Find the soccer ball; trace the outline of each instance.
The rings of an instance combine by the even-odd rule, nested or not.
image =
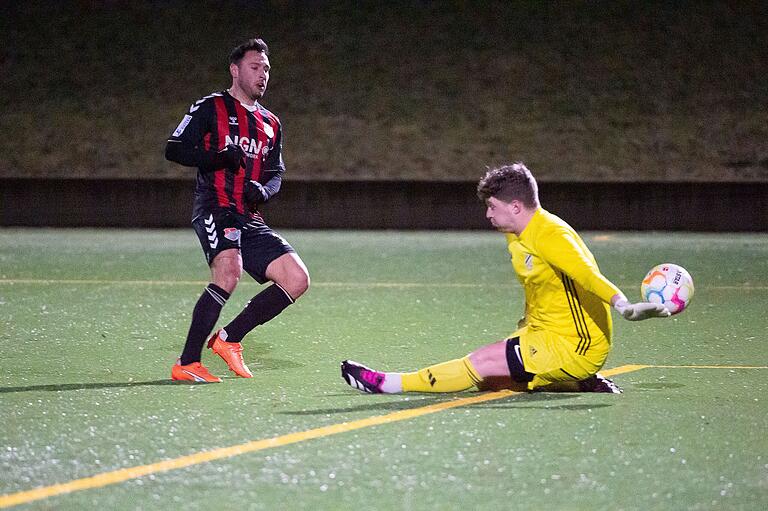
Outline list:
[[[682,312],[689,304],[694,294],[694,286],[693,281],[688,271],[678,265],[670,263],[666,263],[655,266],[647,273],[641,284],[641,299],[647,302],[662,304],[669,310],[672,315]]]

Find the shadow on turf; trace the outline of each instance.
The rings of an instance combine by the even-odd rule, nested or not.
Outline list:
[[[555,410],[589,410],[614,406],[611,404],[566,404],[562,405],[558,404],[548,405],[535,405],[537,406],[514,404],[511,403],[506,405],[502,404],[493,405],[485,404],[472,406],[474,408],[497,409],[506,409],[510,410],[515,409],[528,409]]]
[[[90,383],[51,384],[47,385],[35,385],[23,387],[10,387],[0,388],[0,394],[7,393],[43,391],[64,391],[94,389],[115,388],[121,388],[146,386],[178,385],[183,382],[176,382],[168,379],[159,380],[136,382],[112,382]]]
[[[263,370],[294,369],[304,367],[304,364],[292,360],[277,358],[267,357],[266,354],[271,351],[272,347],[268,344],[263,342],[248,343],[246,358],[247,364],[254,369]]]
[[[656,383],[639,383],[634,385],[633,387],[638,389],[645,390],[659,390],[677,388],[685,387],[685,385],[683,384],[672,382],[660,382]]]
[[[560,401],[578,398],[596,394],[573,392],[532,392],[512,397],[516,399],[508,399],[474,405],[473,408],[497,409],[531,409],[554,410],[587,410],[613,406],[613,404],[597,403],[589,403],[567,404],[560,403]]]
[[[472,404],[466,406],[473,408],[502,409],[533,408],[559,410],[585,410],[613,406],[612,404],[557,404],[547,405],[543,402],[571,399],[584,395],[577,393],[570,394],[566,393],[559,394],[547,393],[528,393],[530,394],[516,395],[501,399],[494,403]],[[419,408],[452,400],[444,397],[427,397],[419,399],[397,400],[382,402],[373,396],[369,396],[365,399],[375,400],[374,402],[343,408],[328,408],[309,410],[277,412],[280,414],[300,416],[345,413],[351,413],[363,411],[399,411]],[[525,403],[539,402],[543,404],[533,405],[525,405]],[[349,394],[335,394],[339,396]]]
[[[446,401],[446,399],[430,398],[414,400],[414,399],[382,402],[379,401],[350,407],[340,408],[330,408],[307,410],[278,412],[279,414],[303,416],[304,415],[315,415],[345,413],[376,410],[387,411],[397,411],[420,408]],[[375,396],[369,399],[376,400]]]

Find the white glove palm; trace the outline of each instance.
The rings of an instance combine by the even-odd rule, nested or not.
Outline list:
[[[647,302],[629,303],[625,298],[617,301],[614,305],[615,310],[625,318],[630,321],[638,321],[656,317],[669,317],[671,314],[669,310],[662,305]]]

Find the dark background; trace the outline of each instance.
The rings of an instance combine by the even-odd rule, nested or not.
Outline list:
[[[138,226],[186,223],[194,171],[163,160],[164,142],[193,100],[230,85],[226,58],[231,48],[249,37],[261,36],[270,44],[273,74],[263,103],[282,118],[285,130],[285,158],[288,166],[281,204],[272,208],[279,224],[295,226],[351,226],[349,208],[376,208],[384,196],[402,215],[380,214],[388,227],[447,226],[438,206],[446,194],[468,194],[456,203],[456,228],[477,226],[472,186],[488,166],[523,159],[540,179],[545,208],[578,212],[571,222],[581,227],[612,228],[617,215],[626,217],[617,228],[757,229],[767,229],[768,137],[768,9],[763,2],[468,2],[320,2],[277,0],[265,2],[2,2],[0,24],[0,201],[0,225],[102,225],[133,212]],[[291,207],[285,196],[318,209],[344,205],[340,212],[323,211],[324,224],[276,212]],[[648,211],[663,208],[646,222],[621,211]],[[713,196],[732,208],[712,208]]]

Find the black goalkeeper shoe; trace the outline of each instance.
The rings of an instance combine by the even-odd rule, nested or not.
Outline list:
[[[595,375],[579,382],[579,385],[582,392],[610,393],[615,394],[619,394],[623,393],[622,389],[610,379],[606,378],[598,373],[595,374]]]
[[[381,386],[383,384],[385,377],[384,373],[377,372],[359,363],[350,360],[346,360],[341,363],[341,375],[345,382],[354,388],[367,393],[382,393]]]

